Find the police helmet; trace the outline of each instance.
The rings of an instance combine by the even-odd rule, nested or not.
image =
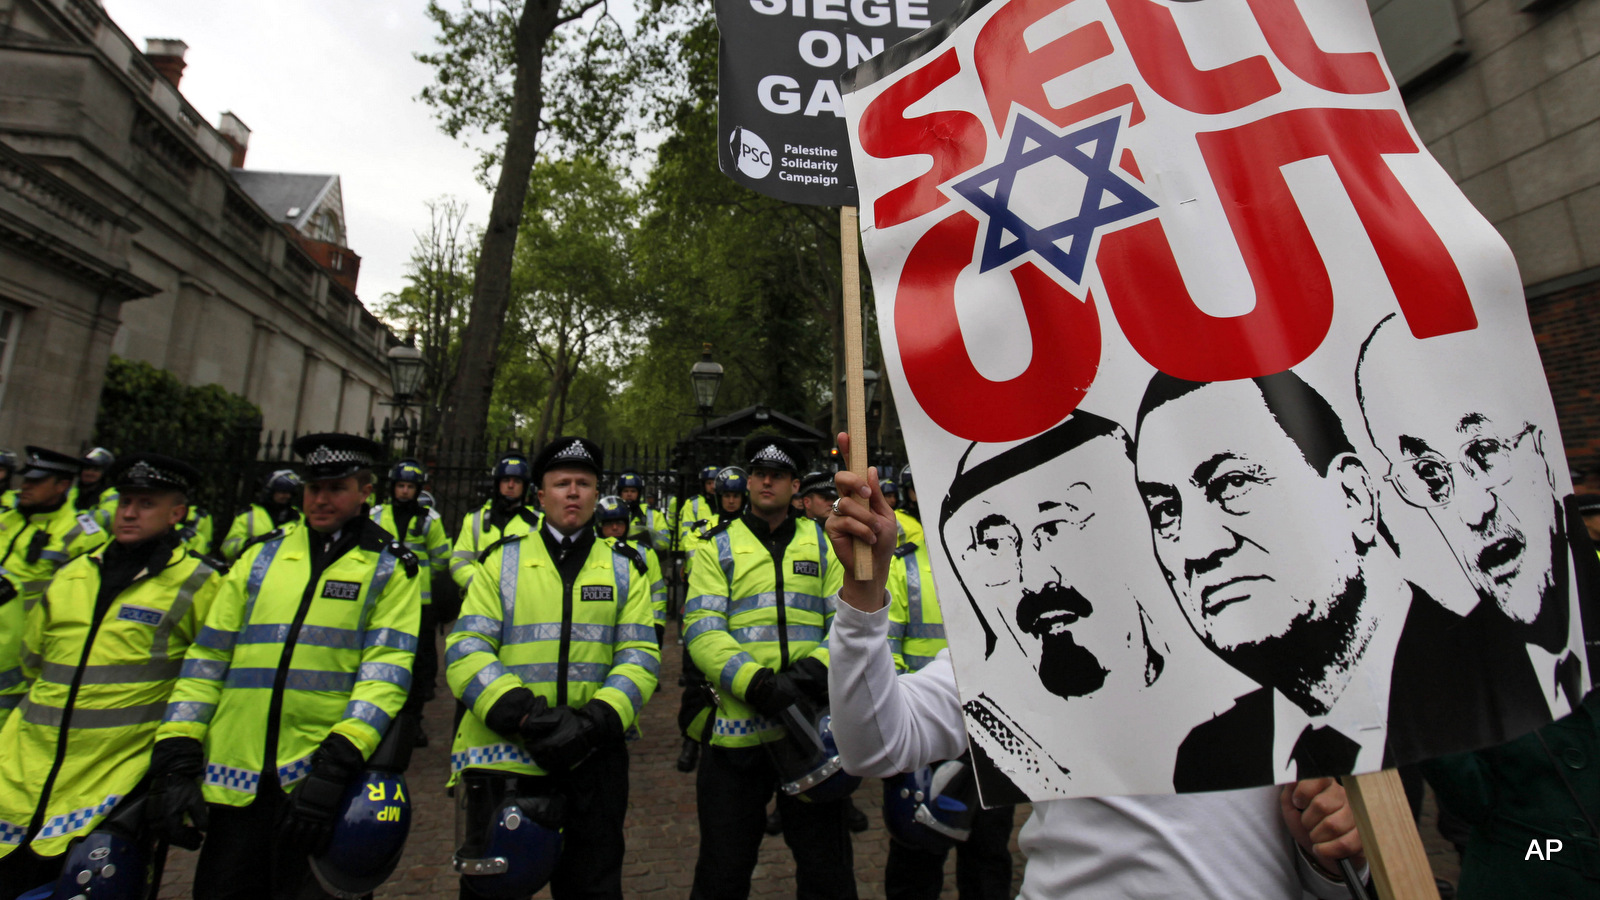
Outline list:
[[[389,479],[391,483],[409,482],[420,485],[427,480],[427,472],[421,462],[413,458],[404,458],[395,463],[390,472]]]
[[[269,494],[280,492],[296,493],[303,487],[303,483],[298,474],[289,468],[271,472],[264,481],[264,491]]]
[[[730,466],[718,471],[715,477],[715,490],[718,494],[733,493],[745,493],[748,488],[748,480],[746,472],[741,468],[734,466]]]
[[[108,450],[102,447],[94,447],[83,457],[84,468],[106,469],[115,461],[115,456]]]
[[[929,852],[942,852],[954,843],[967,841],[978,806],[975,781],[969,765],[963,760],[950,760],[923,767],[913,772],[897,775],[884,781],[884,819],[891,837],[914,848]]]
[[[912,471],[912,467],[908,464],[900,470],[899,483],[901,487],[908,490],[915,489],[915,485]]]
[[[719,467],[712,465],[703,467],[699,473],[701,482],[715,479],[719,471]]]
[[[880,488],[883,495],[888,496],[897,496],[899,491],[898,484],[893,480],[885,479],[880,481]]]
[[[140,900],[146,895],[147,861],[145,854],[135,841],[117,832],[102,828],[73,843],[65,858],[59,878],[54,882],[22,894],[30,900]]]
[[[542,889],[549,881],[560,858],[563,843],[561,820],[564,807],[560,797],[519,797],[501,790],[503,779],[462,779],[457,785],[458,811],[458,849],[453,858],[453,867],[470,886],[474,894],[486,900],[511,900],[526,897]],[[473,808],[487,800],[486,815],[478,819]]]
[[[618,477],[617,484],[617,489],[619,492],[624,489],[629,488],[637,489],[642,492],[644,485],[644,479],[636,472],[628,471],[623,473]]]
[[[8,449],[4,450],[0,450],[0,468],[5,468],[8,472],[15,473],[17,470],[19,462],[18,458],[14,451]]]
[[[779,718],[785,727],[785,736],[781,740],[761,744],[770,755],[779,774],[781,791],[807,802],[824,802],[839,799],[853,792],[863,780],[844,771],[831,728],[831,716],[826,708],[812,710],[802,703],[785,709]]]
[[[629,511],[626,505],[618,496],[609,495],[599,499],[596,506],[595,517],[598,523],[614,521],[627,521],[629,517]]]
[[[520,479],[526,483],[531,482],[532,478],[532,469],[527,460],[520,454],[508,454],[500,459],[494,467],[493,480],[497,484],[504,478],[512,477]]]
[[[421,506],[426,509],[434,509],[436,502],[431,492],[425,491],[421,491],[418,497],[418,501]]]
[[[411,825],[411,805],[404,777],[397,773],[370,770],[347,789],[343,803],[343,813],[335,823],[333,838],[324,852],[309,858],[310,868],[323,889],[341,900],[357,900],[370,894],[390,876],[398,866]]]

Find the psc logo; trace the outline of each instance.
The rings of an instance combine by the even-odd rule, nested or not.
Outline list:
[[[772,169],[772,154],[766,142],[758,135],[743,127],[735,127],[729,137],[729,148],[735,160],[737,169],[743,174],[752,178],[759,179],[766,177]]]

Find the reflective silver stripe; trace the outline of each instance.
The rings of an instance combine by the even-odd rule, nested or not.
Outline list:
[[[486,512],[482,507],[474,515],[472,519],[473,547],[477,549],[482,546],[481,539],[481,529],[483,518]]]
[[[388,663],[372,662],[361,663],[356,674],[356,681],[381,681],[397,685],[408,690],[412,680],[411,670],[407,667]]]
[[[497,637],[500,632],[500,623],[489,617],[473,615],[463,615],[458,618],[451,633],[471,633],[481,635],[485,637]]]
[[[450,645],[447,649],[446,658],[446,665],[452,665],[474,653],[487,653],[493,655],[495,650],[483,637],[464,637]]]
[[[715,540],[720,566],[731,589],[734,578],[734,562],[730,534],[725,530],[716,535]]]
[[[362,700],[353,700],[348,703],[343,717],[356,719],[365,723],[373,728],[381,735],[388,729],[391,717],[386,711],[372,703]]]
[[[724,666],[719,676],[719,681],[726,690],[732,690],[735,677],[744,664],[753,664],[755,661],[751,655],[742,651],[735,654]]]
[[[214,681],[222,681],[226,676],[230,665],[228,661],[222,660],[208,660],[190,656],[182,661],[181,677],[188,678],[196,678]]]
[[[545,641],[556,641],[562,638],[562,627],[560,623],[540,623],[514,626],[502,631],[503,647]],[[574,642],[611,644],[615,641],[614,627],[605,624],[575,622],[571,626],[569,639]],[[477,633],[478,629],[469,629]]]
[[[631,580],[632,561],[617,549],[613,547],[613,574],[617,595],[616,599],[617,611],[617,616],[620,620],[626,604]]]
[[[634,715],[638,714],[644,703],[643,695],[638,686],[630,679],[621,675],[612,675],[605,680],[602,687],[617,690],[628,697]]]
[[[71,715],[71,728],[76,729],[91,729],[125,727],[161,722],[168,705],[164,702],[112,709],[95,709],[75,708]],[[18,707],[18,712],[26,722],[47,727],[61,727],[66,711],[58,707],[38,705],[25,698]]]
[[[252,618],[254,606],[268,570],[283,541],[282,537],[265,543],[253,563],[247,583],[247,600],[243,616],[243,623],[248,624]]]
[[[726,620],[715,616],[709,616],[690,625],[684,632],[683,639],[686,646],[697,638],[710,631],[719,630],[726,632]]]
[[[472,677],[464,687],[460,696],[461,701],[470,708],[475,706],[477,700],[481,694],[488,686],[501,677],[509,674],[503,664],[494,659]]]
[[[177,678],[183,662],[162,660],[145,663],[85,666],[80,683],[97,685],[159,681]],[[41,680],[69,687],[79,667],[57,663],[45,663],[41,669]]]
[[[21,582],[21,590],[24,592],[41,592],[47,588],[51,582],[49,579],[38,580]]]
[[[633,649],[624,649],[614,656],[613,665],[635,665],[655,675],[659,674],[660,662],[656,655],[643,650]]]
[[[823,524],[815,523],[819,553],[819,583],[825,588],[827,581],[827,573],[831,548]]]
[[[502,604],[502,619],[500,623],[502,647],[508,642],[514,616],[518,570],[520,559],[521,541],[516,541],[502,546],[502,561],[499,587]]]
[[[616,642],[640,642],[653,644],[655,640],[655,634],[654,627],[650,625],[634,624],[621,624],[616,627]]]
[[[12,694],[0,694],[0,711],[11,710],[18,706],[26,695],[17,692]]]
[[[509,671],[525,682],[545,682],[558,680],[561,663],[534,663],[508,666]],[[610,664],[594,663],[568,663],[566,667],[568,680],[595,683],[603,682],[611,668]]]
[[[172,629],[175,625],[186,617],[192,605],[195,593],[215,571],[203,561],[200,561],[193,572],[185,580],[180,587],[171,606],[163,620],[157,627],[152,642],[151,654],[153,659],[167,659],[169,652],[168,646]]]
[[[720,595],[699,595],[688,600],[685,605],[684,614],[686,616],[695,612],[706,611],[716,615],[726,616],[728,611],[728,597]]]
[[[331,672],[307,669],[290,669],[286,676],[285,689],[303,691],[349,693],[355,685],[356,677],[354,673],[344,672]],[[231,668],[225,683],[228,688],[269,689],[274,688],[277,672],[276,668]]]
[[[905,560],[908,607],[908,622],[913,626],[922,624],[923,618],[921,580],[918,552],[913,552]]]
[[[40,552],[40,558],[51,561],[64,563],[69,560],[68,554],[64,552],[44,550]]]
[[[22,668],[15,667],[7,670],[0,671],[0,690],[3,690],[15,687],[24,683],[25,678]]]

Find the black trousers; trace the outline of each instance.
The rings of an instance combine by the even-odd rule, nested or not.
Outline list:
[[[65,859],[64,855],[38,857],[30,847],[24,846],[17,848],[0,860],[0,900],[12,900],[24,893],[42,885],[54,883],[60,875]]]
[[[1009,846],[1014,819],[1014,807],[1006,806],[977,812],[969,840],[955,845],[957,854],[956,873],[959,900],[1011,900],[1014,896],[1011,889],[1013,864]],[[949,851],[931,852],[921,850],[891,839],[885,874],[885,887],[887,900],[937,900],[943,890],[945,862]]]
[[[624,822],[627,810],[629,787],[629,758],[624,744],[619,743],[598,750],[571,772],[561,776],[525,779],[536,790],[560,791],[567,799],[561,856],[549,884],[553,900],[620,900],[622,896],[622,868],[625,852]],[[460,878],[460,900],[480,900],[465,877]]]
[[[413,663],[413,679],[409,698],[416,702],[418,710],[435,688],[439,665],[437,644],[438,624],[435,608],[431,603],[421,608],[418,644]]]
[[[289,801],[287,795],[274,783],[262,783],[254,802],[245,808],[212,804],[209,809],[210,821],[197,863],[193,892],[195,900],[324,900],[332,896],[323,890],[312,874],[306,855],[280,853],[277,839],[280,820]]]
[[[760,748],[728,748],[709,746],[703,750],[697,778],[697,799],[700,840],[691,900],[744,900],[748,897],[766,821],[766,804],[775,792],[779,777],[766,752]],[[796,860],[797,900],[854,900],[858,897],[854,877],[851,839],[845,823],[845,800],[811,804],[777,791],[784,840]]]

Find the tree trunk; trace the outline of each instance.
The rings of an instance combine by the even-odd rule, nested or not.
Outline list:
[[[513,256],[535,158],[543,102],[542,67],[547,41],[558,25],[559,0],[528,0],[518,21],[516,44],[517,66],[504,157],[478,259],[468,323],[465,328],[450,403],[444,415],[443,432],[445,437],[466,436],[475,445],[485,431],[498,360],[498,344],[509,302]]]
[[[565,334],[563,333],[559,342],[554,363],[550,370],[550,383],[542,409],[533,452],[538,452],[552,436],[550,429],[555,409],[561,393],[561,383],[565,379],[568,366],[568,353]]]

